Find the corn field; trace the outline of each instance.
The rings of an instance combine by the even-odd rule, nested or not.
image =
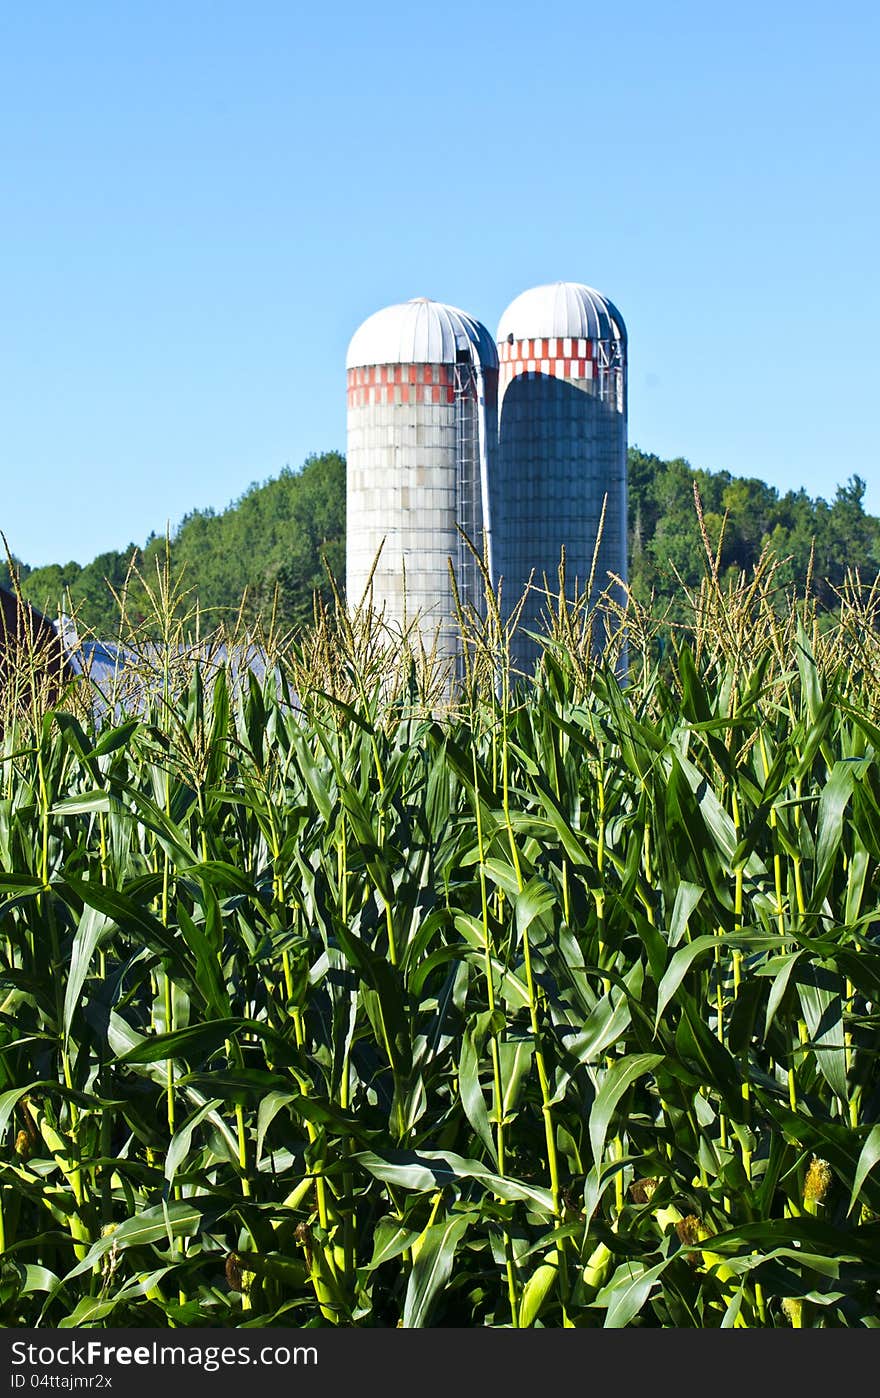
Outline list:
[[[366,604],[351,621],[340,605],[294,643],[266,634],[264,676],[231,665],[236,639],[214,654],[166,573],[153,587],[163,637],[101,695],[81,677],[50,707],[41,704],[34,657],[4,682],[0,771],[0,1316],[3,1326],[814,1327],[880,1326],[880,940],[880,648],[876,593],[851,580],[833,617],[819,617],[808,596],[779,598],[771,559],[750,578],[723,587],[711,570],[676,629],[630,599],[600,660],[590,637],[603,612],[556,599],[537,677],[519,681],[506,664],[508,632],[491,597],[488,622],[461,615],[467,665],[454,686],[412,632],[395,636]]]

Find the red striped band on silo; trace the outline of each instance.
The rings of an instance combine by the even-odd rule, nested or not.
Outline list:
[[[426,404],[453,403],[455,395],[452,366],[432,364],[398,364],[367,366],[348,370],[348,404],[350,408],[380,403],[395,404]]]
[[[543,337],[503,343],[498,345],[501,385],[505,386],[512,378],[528,373],[563,378],[593,380],[594,342],[589,339]]]

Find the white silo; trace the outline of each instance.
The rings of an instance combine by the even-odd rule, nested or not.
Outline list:
[[[510,304],[499,322],[499,452],[491,491],[494,573],[503,580],[503,595],[509,610],[521,596],[532,573],[534,578],[512,648],[514,665],[530,670],[540,650],[523,632],[540,631],[548,603],[543,580],[555,592],[561,553],[564,546],[569,593],[577,585],[582,592],[588,582],[604,503],[604,521],[594,577],[594,594],[609,585],[609,573],[627,579],[627,339],[623,318],[611,302],[597,291],[578,283],[559,282],[525,291]]]
[[[489,543],[488,482],[496,446],[498,359],[490,331],[459,309],[423,298],[383,309],[368,318],[353,335],[347,354],[348,397],[346,590],[350,609],[360,602],[378,554],[372,585],[373,603],[393,623],[401,624],[420,614],[420,632],[428,650],[437,638],[439,654],[452,658],[459,650],[448,561],[452,559],[462,600],[479,608],[482,596],[477,568],[458,531],[459,524],[481,554]]]

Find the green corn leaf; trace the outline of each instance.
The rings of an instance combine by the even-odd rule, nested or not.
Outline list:
[[[812,911],[819,911],[833,878],[834,864],[843,834],[844,814],[853,792],[854,785],[867,763],[867,758],[860,761],[844,761],[836,763],[831,775],[820,796],[817,824],[816,872],[809,905]]]
[[[689,995],[682,993],[679,998],[681,1017],[675,1033],[675,1047],[679,1061],[684,1060],[684,1066],[693,1065],[703,1083],[719,1094],[727,1112],[735,1122],[743,1119],[743,1104],[740,1075],[735,1061],[727,1049],[709,1028],[697,1002]]]
[[[207,1102],[188,1118],[175,1132],[170,1142],[166,1155],[164,1174],[170,1185],[173,1181],[178,1169],[189,1152],[194,1131],[198,1125],[221,1105],[222,1098],[214,1098]]]
[[[451,1273],[456,1251],[471,1222],[471,1217],[466,1213],[452,1215],[440,1222],[431,1225],[421,1237],[421,1243],[408,1282],[402,1322],[404,1328],[418,1328],[427,1324],[431,1306],[440,1290],[444,1287]]]
[[[815,724],[820,716],[822,705],[822,694],[816,662],[810,642],[799,618],[797,625],[796,642],[797,663],[801,682],[801,693],[811,723]]]
[[[144,907],[128,896],[101,883],[83,880],[68,872],[63,882],[76,898],[118,924],[121,929],[142,938],[148,946],[171,958],[174,963],[180,963],[179,945],[171,932]]]
[[[58,1321],[58,1328],[78,1328],[92,1326],[104,1319],[113,1312],[120,1298],[116,1297],[105,1298],[84,1296],[77,1304],[72,1312]]]
[[[183,904],[178,902],[176,908],[177,921],[182,938],[194,957],[195,968],[194,975],[195,983],[202,995],[209,1014],[221,1019],[229,1017],[230,1009],[229,992],[222,975],[221,962],[222,949],[213,945],[204,928],[195,922]]]
[[[29,1094],[42,1085],[38,1079],[22,1086],[10,1089],[0,1094],[0,1138],[2,1138],[10,1118],[19,1102]]]
[[[95,758],[100,758],[128,747],[133,737],[141,727],[140,719],[132,718],[127,720],[99,735],[91,754]]]
[[[870,864],[869,852],[858,839],[849,862],[847,880],[846,903],[844,913],[844,921],[849,925],[856,924],[860,917]]]
[[[279,1074],[259,1069],[235,1069],[219,1073],[195,1072],[185,1074],[178,1080],[181,1086],[197,1089],[207,1095],[212,1093],[221,1095],[223,1099],[245,1104],[252,1105],[268,1092],[284,1090],[289,1081]]]
[[[597,1295],[593,1305],[607,1308],[604,1323],[604,1329],[625,1328],[638,1315],[663,1272],[672,1258],[666,1258],[649,1268],[639,1263],[626,1263],[617,1268],[612,1278]]]
[[[739,842],[738,831],[732,819],[719,800],[703,773],[681,753],[676,752],[674,760],[683,773],[696,800],[706,828],[718,853],[726,865],[731,868],[735,866]],[[747,861],[745,867],[747,874],[754,875],[766,873],[759,856],[753,854]]]
[[[520,937],[525,936],[533,923],[557,905],[557,898],[553,889],[542,880],[533,877],[515,899],[515,910],[517,930]]]
[[[848,1099],[845,1066],[845,1036],[843,1012],[844,988],[842,978],[826,967],[802,964],[798,971],[797,988],[805,1020],[818,1066],[828,1084],[843,1102]]]
[[[670,947],[676,948],[686,933],[689,919],[705,892],[703,886],[694,883],[682,882],[678,886],[669,927],[668,942]]]
[[[513,1116],[517,1109],[521,1099],[524,1082],[531,1067],[534,1050],[534,1040],[522,1038],[514,1041],[506,1040],[499,1043],[499,1053],[503,1091],[503,1115],[505,1119]]]
[[[628,1056],[615,1062],[603,1079],[589,1116],[589,1133],[594,1162],[597,1166],[601,1164],[607,1134],[614,1112],[625,1093],[638,1079],[651,1073],[663,1060],[664,1054],[642,1053]]]
[[[481,867],[490,882],[500,889],[511,899],[516,899],[519,895],[519,884],[516,876],[516,872],[512,865],[495,858],[487,858]]]
[[[727,1305],[720,1324],[720,1329],[731,1329],[735,1327],[737,1319],[741,1312],[745,1291],[746,1284],[745,1279],[734,1292]]]
[[[479,1068],[480,1060],[472,1026],[465,1029],[462,1040],[458,1068],[459,1091],[463,1108],[468,1120],[485,1147],[493,1164],[497,1168],[497,1155],[485,1100],[479,1078]]]
[[[301,1094],[280,1091],[271,1091],[260,1101],[257,1123],[256,1150],[256,1157],[258,1164],[262,1157],[263,1147],[266,1133],[271,1123],[282,1108],[298,1100]]]
[[[764,966],[757,969],[757,975],[773,975],[773,981],[770,990],[765,1014],[764,1037],[766,1041],[774,1019],[799,960],[803,953],[799,951],[774,958]]]
[[[253,895],[255,891],[254,883],[239,869],[228,861],[214,860],[204,860],[187,868],[181,868],[179,872],[183,876],[189,876],[200,880],[210,886],[245,894]]]
[[[101,788],[69,797],[55,803],[51,811],[51,815],[66,815],[96,813],[101,812],[106,813],[114,809],[122,809],[117,801]]]
[[[488,1170],[478,1162],[461,1157],[451,1152],[425,1151],[413,1152],[392,1151],[383,1156],[371,1152],[356,1152],[351,1159],[377,1178],[419,1192],[435,1191],[439,1187],[471,1179],[482,1185],[500,1199],[508,1201],[520,1200],[536,1204],[541,1211],[552,1215],[552,1196],[549,1190],[506,1176],[502,1177]]]
[[[565,1051],[581,1063],[596,1063],[604,1052],[621,1038],[631,1022],[631,1010],[629,998],[621,995],[615,998],[608,994],[600,999],[586,1020],[582,1030],[566,1034],[563,1040]]]
[[[60,1278],[53,1272],[44,1266],[29,1264],[24,1267],[24,1275],[21,1290],[22,1295],[41,1293],[53,1294],[61,1285]]]
[[[189,1026],[167,1033],[149,1036],[118,1057],[120,1062],[135,1064],[148,1064],[175,1058],[196,1062],[210,1057],[233,1036],[240,1033],[255,1036],[270,1046],[282,1060],[290,1058],[288,1046],[282,1035],[262,1022],[235,1018],[230,1018]]]
[[[43,880],[39,877],[22,874],[0,873],[0,889],[12,894],[36,892],[44,888]]]
[[[144,826],[155,834],[162,848],[176,868],[185,869],[199,863],[199,857],[180,825],[167,815],[159,804],[147,796],[145,792],[128,782],[119,781],[119,789],[127,793],[136,811],[131,814]],[[188,801],[193,793],[182,791]]]
[[[63,1024],[65,1043],[69,1044],[72,1022],[78,1005],[82,987],[89,971],[95,950],[99,942],[115,925],[111,918],[93,907],[85,906],[74,937],[68,972],[63,1012]]]
[[[166,1247],[172,1238],[193,1236],[197,1233],[205,1215],[205,1207],[188,1200],[180,1200],[165,1204],[151,1207],[121,1223],[93,1244],[82,1261],[69,1271],[63,1279],[65,1283],[88,1270],[114,1247],[120,1252],[159,1243]]]
[[[672,958],[657,989],[657,1009],[655,1017],[655,1030],[659,1024],[665,1009],[674,996],[685,976],[694,963],[702,956],[715,951],[725,940],[709,934],[703,934],[677,951]]]
[[[414,1230],[398,1225],[389,1219],[380,1219],[373,1234],[373,1252],[367,1267],[367,1271],[372,1271],[399,1256],[416,1242],[420,1236],[419,1230]]]
[[[847,1215],[851,1214],[862,1189],[865,1180],[880,1158],[880,1124],[876,1124],[871,1129],[863,1145],[858,1161],[848,1207]]]

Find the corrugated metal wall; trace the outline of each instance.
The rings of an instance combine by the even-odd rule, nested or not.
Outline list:
[[[380,546],[382,550],[373,578],[374,606],[384,607],[387,620],[402,625],[419,611],[425,615],[420,628],[426,646],[430,646],[439,627],[442,654],[453,654],[452,601],[447,559],[457,557],[456,506],[457,463],[456,448],[456,409],[451,367],[400,364],[349,370],[347,478],[347,596],[351,608],[360,601]],[[422,392],[426,375],[439,381]]]
[[[605,515],[594,577],[593,597],[608,585],[610,572],[627,579],[626,412],[626,342],[542,338],[500,343],[499,450],[492,494],[493,558],[496,575],[503,577],[504,604],[508,613],[519,599],[534,569],[534,578],[512,648],[512,661],[519,670],[532,671],[541,647],[525,635],[525,630],[545,631],[546,590],[556,594],[561,553],[565,548],[567,593],[583,590],[588,582],[605,500]]]

